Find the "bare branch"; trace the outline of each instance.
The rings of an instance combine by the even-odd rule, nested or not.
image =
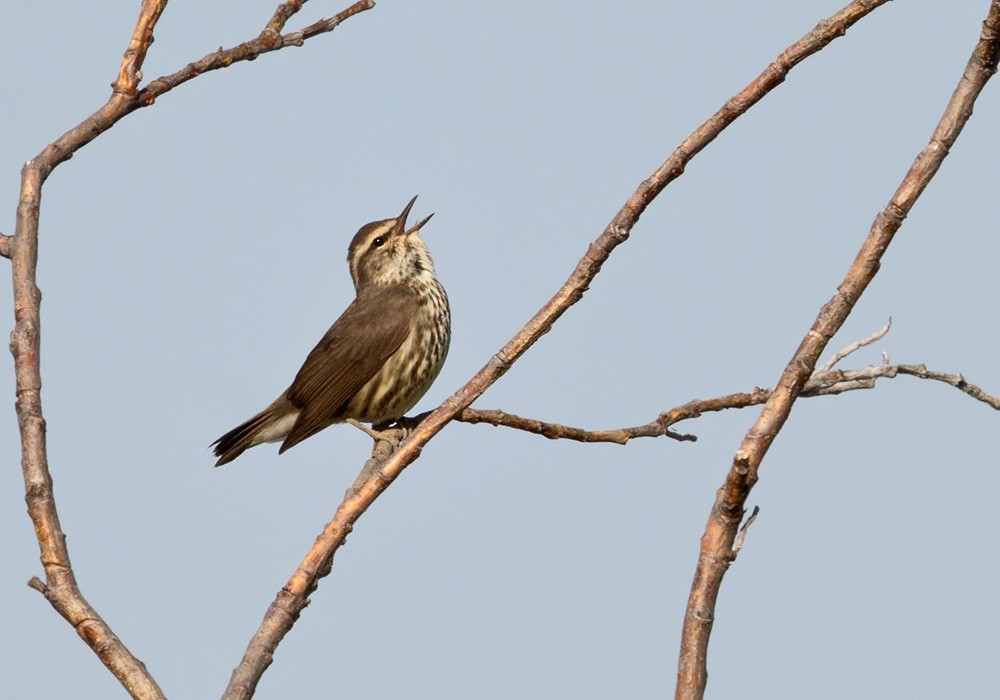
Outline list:
[[[65,141],[48,146],[41,155],[23,166],[14,240],[5,241],[4,249],[11,255],[14,296],[15,327],[11,335],[10,348],[14,358],[16,385],[16,406],[22,446],[22,467],[28,511],[36,531],[46,582],[33,578],[28,584],[40,592],[70,624],[134,698],[157,699],[166,697],[142,662],[133,655],[83,596],[77,584],[56,507],[47,459],[45,437],[46,425],[42,414],[39,334],[41,294],[36,282],[39,213],[41,189],[45,179],[56,165],[70,157],[75,150],[92,139],[89,120],[75,130],[79,137],[75,145]],[[133,36],[125,55],[115,93],[105,107],[124,104],[123,98],[136,78],[152,36],[152,29],[165,3],[147,2],[143,6]]]
[[[329,572],[332,558],[358,519],[399,474],[418,457],[423,446],[460,412],[467,407],[506,372],[513,363],[549,330],[568,308],[579,301],[614,249],[626,240],[646,207],[671,182],[682,174],[687,163],[732,123],[783,81],[792,68],[845,33],[849,27],[887,0],[856,0],[787,49],[751,83],[729,101],[685,140],[655,172],[642,182],[601,234],[590,246],[567,281],[535,315],[475,376],[431,413],[369,478],[348,493],[333,517],[267,611],[262,624],[251,640],[226,694],[225,698],[245,698],[251,692],[282,638],[292,627],[320,578]]]
[[[707,649],[715,613],[715,605],[722,580],[731,560],[730,556],[747,497],[758,478],[759,465],[787,418],[795,401],[806,385],[823,350],[842,325],[879,269],[882,257],[912,206],[938,170],[971,115],[974,103],[990,77],[996,72],[1000,51],[1000,0],[993,0],[980,37],[961,79],[927,145],[918,156],[885,209],[877,216],[864,243],[835,295],[821,310],[782,374],[773,392],[736,453],[725,482],[717,493],[701,543],[701,550],[688,603],[682,638],[676,697],[683,700],[702,698],[707,681]]]
[[[134,698],[157,699],[165,697],[141,661],[134,657],[82,594],[75,579],[54,499],[52,479],[48,467],[45,440],[46,425],[42,414],[39,364],[40,292],[36,283],[38,205],[42,178],[40,169],[26,166],[22,174],[22,192],[17,214],[16,244],[11,246],[14,289],[15,326],[10,344],[15,363],[16,389],[16,407],[21,437],[22,467],[28,512],[33,522],[40,549],[40,558],[45,571],[46,585],[34,578],[30,585],[41,593],[70,624]]]
[[[764,404],[774,394],[774,389],[755,388],[752,392],[730,394],[706,400],[694,400],[663,413],[650,423],[633,427],[593,431],[522,417],[499,410],[464,409],[454,420],[470,424],[483,423],[520,430],[553,439],[566,439],[588,443],[610,443],[624,445],[633,438],[666,436],[679,441],[697,441],[697,436],[672,432],[668,428],[682,421],[699,417],[703,414]],[[944,382],[1000,411],[1000,397],[989,393],[965,380],[963,375],[928,371],[924,365],[893,365],[885,364],[856,370],[817,371],[808,381],[800,394],[802,398],[836,395],[850,391],[875,388],[877,379],[890,379],[903,375]],[[871,336],[852,345],[855,349],[869,343]]]
[[[954,375],[929,371],[922,363],[918,365],[897,365],[896,369],[899,373],[943,382],[951,385],[975,399],[986,403],[995,409],[1000,410],[1000,397],[986,392],[979,387],[966,381],[962,374]]]
[[[141,69],[148,50],[154,40],[153,32],[156,24],[166,5],[168,0],[143,0],[140,11],[140,16],[136,23],[130,43],[125,52],[120,69],[119,76],[113,84],[113,91],[129,96],[135,96],[138,85],[142,78]]]
[[[285,25],[290,18],[301,9],[307,0],[286,0],[277,7],[274,14],[265,27],[264,31],[276,34],[280,34]]]
[[[206,72],[223,68],[238,62],[253,60],[262,54],[272,52],[288,46],[301,46],[306,38],[331,31],[348,18],[374,7],[374,0],[359,0],[338,14],[309,26],[314,29],[306,36],[304,30],[283,36],[278,33],[285,22],[305,1],[296,2],[292,0],[281,5],[259,36],[227,50],[221,48],[169,75],[157,78],[141,89],[135,89],[142,77],[140,68],[153,38],[152,30],[167,0],[145,0],[131,41],[124,57],[118,78],[113,85],[113,94],[106,104],[48,146],[28,164],[39,169],[42,183],[47,178],[53,168],[71,157],[77,151],[130,113],[153,104],[159,96]]]
[[[666,436],[679,441],[696,441],[695,436],[679,434],[669,431],[666,412],[646,425],[624,428],[593,431],[525,418],[499,410],[482,410],[466,408],[454,418],[458,421],[471,424],[485,423],[495,426],[502,426],[540,435],[550,439],[566,439],[588,443],[611,443],[624,445],[633,438]]]
[[[144,0],[108,103],[24,164],[14,237],[0,234],[0,253],[11,259],[14,294],[15,327],[11,335],[10,348],[14,358],[16,382],[16,408],[21,435],[22,465],[28,511],[34,525],[45,572],[45,582],[33,577],[28,586],[41,592],[93,650],[134,698],[164,698],[161,690],[140,660],[134,657],[82,595],[73,573],[65,538],[60,525],[46,453],[45,426],[41,402],[40,345],[40,291],[36,282],[39,216],[42,186],[52,170],[132,111],[152,103],[155,96],[207,70],[185,70],[174,81],[161,79],[156,88],[137,89],[142,77],[141,68],[153,39],[153,31],[167,0]],[[214,69],[288,45],[301,44],[301,39],[286,42],[278,33],[285,20],[272,18],[270,25],[278,28],[227,53],[222,51],[212,57],[220,62]],[[357,3],[325,23],[321,31],[330,31],[343,20],[373,6],[371,0]],[[303,3],[290,1],[283,4],[286,19]]]
[[[280,6],[264,31],[255,39],[244,42],[229,49],[219,49],[173,73],[153,80],[137,94],[138,106],[146,106],[153,103],[160,95],[204,73],[223,68],[241,61],[251,61],[263,54],[279,50],[288,46],[301,46],[305,40],[314,36],[332,31],[344,21],[362,12],[374,8],[374,0],[360,0],[341,12],[317,22],[302,30],[284,35],[277,33],[287,19],[280,12],[285,6],[294,5],[296,12],[302,2],[288,2]],[[280,22],[275,19],[283,16]]]
[[[323,33],[329,32],[336,28],[340,23],[350,16],[374,6],[374,2],[360,2],[337,15],[326,17],[300,30],[282,35],[282,44],[300,46],[308,39]]]

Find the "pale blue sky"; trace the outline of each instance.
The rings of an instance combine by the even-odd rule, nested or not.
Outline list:
[[[361,224],[395,214],[416,193],[415,215],[437,212],[424,234],[452,302],[455,332],[447,367],[417,409],[430,409],[466,381],[548,299],[629,194],[695,127],[840,3],[823,0],[748,2],[381,2],[329,36],[197,79],[123,121],[57,170],[44,189],[41,229],[44,401],[52,475],[75,570],[85,595],[173,698],[218,697],[266,608],[336,508],[368,453],[369,440],[351,427],[333,427],[283,455],[264,445],[217,471],[207,445],[284,390],[308,351],[351,299],[346,246]],[[260,684],[259,698],[654,698],[672,694],[681,622],[703,528],[715,493],[756,411],[746,409],[682,424],[699,442],[637,440],[626,447],[558,442],[483,426],[451,425],[364,517]],[[686,173],[653,204],[577,305],[476,406],[598,429],[638,424],[691,399],[771,385],[846,270],[868,228],[929,136],[968,58],[989,2],[892,2],[813,58],[692,162]],[[999,414],[944,385],[900,377],[871,391],[800,402],[769,455],[749,503],[762,511],[722,589],[710,651],[709,698],[990,698],[1000,696],[999,566],[993,552]],[[831,352],[895,320],[890,336],[844,363],[923,362],[1000,393],[997,275],[998,86],[990,83],[956,147],[906,223]],[[104,3],[11,4],[3,11],[0,76],[5,95],[0,230],[12,233],[20,164],[105,102],[140,3]],[[26,580],[43,572],[23,502],[10,359],[0,377],[9,404],[0,431],[5,458],[0,485],[0,582],[5,630],[0,683],[10,698],[126,697],[117,682]],[[175,2],[167,7],[143,73],[150,79],[259,32],[275,1]],[[343,7],[313,0],[292,29]],[[0,299],[12,326],[9,284]]]

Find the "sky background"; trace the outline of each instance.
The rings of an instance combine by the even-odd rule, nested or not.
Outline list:
[[[191,81],[121,122],[56,170],[43,191],[39,283],[43,293],[43,400],[58,508],[82,592],[173,699],[218,697],[268,606],[335,510],[368,454],[370,439],[347,425],[331,428],[283,455],[264,445],[217,471],[208,444],[278,396],[353,293],[345,258],[351,235],[366,222],[394,215],[416,193],[415,217],[436,213],[424,233],[453,306],[453,338],[449,362],[417,410],[431,409],[470,378],[554,292],[628,196],[687,135],[793,42],[841,6],[830,0],[743,2],[381,2],[329,35]],[[757,408],[682,423],[699,441],[637,440],[626,446],[564,443],[486,426],[449,425],[360,521],[258,687],[259,698],[655,698],[673,693],[680,630],[704,526],[715,494]],[[773,384],[938,120],[972,50],[989,2],[891,2],[793,71],[788,80],[711,144],[651,206],[583,299],[475,405],[587,428],[635,426],[690,400]],[[748,504],[762,510],[723,586],[710,648],[709,698],[993,698],[1000,695],[1000,612],[995,534],[1000,414],[948,386],[902,377],[867,391],[800,402],[764,462]],[[1000,86],[992,82],[950,156],[897,235],[880,272],[826,356],[894,320],[891,334],[841,366],[922,362],[1000,393],[997,283]],[[0,153],[1,231],[13,233],[20,165],[104,103],[138,12],[137,0],[97,3],[7,3],[0,26],[4,132]],[[0,683],[11,698],[127,697],[110,673],[26,580],[43,572],[23,498],[11,359],[6,359],[0,390],[9,399],[0,424],[0,598],[4,607]],[[162,17],[143,74],[150,79],[258,34],[275,0],[173,1]],[[293,30],[347,5],[314,0],[288,26]],[[10,287],[2,286],[0,303],[12,328]]]

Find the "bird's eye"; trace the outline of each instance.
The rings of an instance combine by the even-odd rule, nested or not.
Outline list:
[[[386,240],[386,236],[378,236],[372,241],[371,248],[379,248],[384,244]]]

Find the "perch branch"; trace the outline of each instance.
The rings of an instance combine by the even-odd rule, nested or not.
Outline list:
[[[166,0],[144,0],[109,101],[77,126],[66,132],[24,165],[14,235],[0,237],[0,253],[12,260],[15,325],[9,345],[14,359],[16,386],[16,410],[19,424],[27,508],[36,532],[46,581],[33,577],[28,585],[41,592],[53,607],[66,619],[134,698],[164,698],[161,690],[140,660],[136,659],[82,595],[73,573],[65,536],[60,525],[46,453],[45,426],[41,401],[40,344],[40,291],[36,282],[39,216],[42,186],[52,170],[132,111],[152,103],[152,97],[200,73],[188,71],[182,79],[158,82],[158,88],[138,90],[142,66],[153,39],[156,24],[166,5]],[[271,40],[263,36],[242,46],[261,46],[261,50],[213,54],[226,65],[284,46],[283,39]],[[372,2],[359,2],[323,24],[327,32],[346,18],[373,6]],[[297,8],[302,2],[286,2],[284,6]],[[280,28],[285,22],[272,20]]]
[[[726,128],[782,82],[792,68],[833,41],[864,16],[889,0],[856,0],[787,49],[750,84],[727,102],[679,146],[656,171],[643,181],[587,251],[563,286],[508,343],[495,354],[479,372],[428,416],[368,478],[347,493],[332,519],[319,535],[299,566],[265,613],[264,619],[252,638],[224,696],[229,699],[249,697],[281,640],[294,624],[320,579],[330,571],[334,554],[343,543],[357,520],[378,497],[420,453],[424,445],[461,411],[466,408],[509,369],[584,293],[616,247],[626,241],[645,208],[670,183],[682,174],[687,163],[709,144]]]
[[[782,374],[775,389],[737,451],[725,482],[718,491],[701,542],[701,548],[684,622],[680,653],[676,698],[684,700],[702,698],[707,682],[707,652],[718,593],[725,573],[734,558],[733,547],[748,495],[758,478],[758,468],[765,454],[787,419],[793,404],[805,387],[823,350],[842,325],[878,270],[883,256],[904,219],[937,171],[971,115],[974,103],[990,77],[996,72],[1000,50],[1000,0],[993,0],[978,42],[963,74],[928,144],[919,154],[886,207],[876,218],[855,260],[832,299],[824,305]]]

